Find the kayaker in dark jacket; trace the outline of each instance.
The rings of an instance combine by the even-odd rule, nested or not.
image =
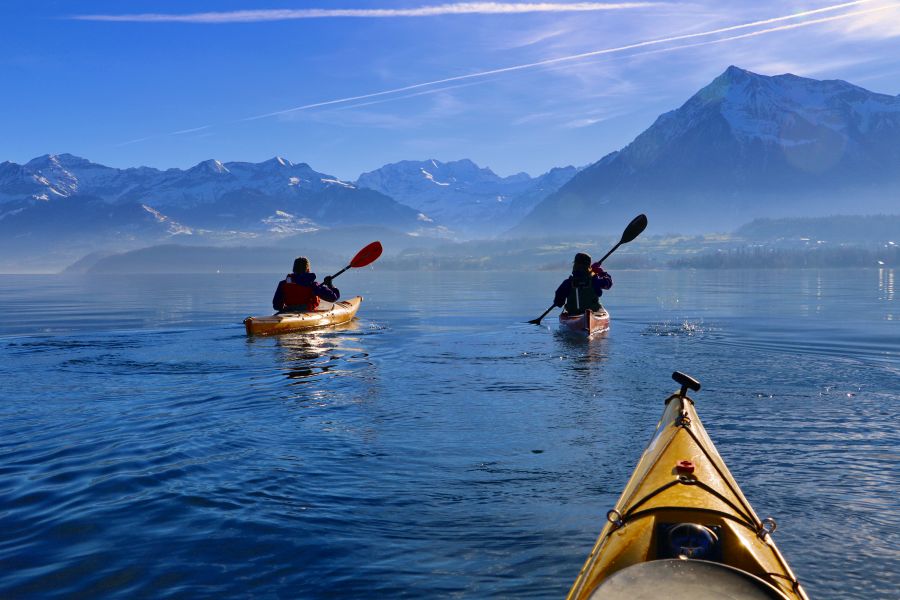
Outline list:
[[[310,264],[308,259],[304,257],[297,257],[293,265],[293,272],[278,284],[272,303],[275,310],[281,312],[298,312],[314,310],[318,307],[320,299],[332,302],[338,301],[340,295],[339,290],[332,285],[331,276],[326,276],[322,284],[317,283],[315,273],[310,272]]]
[[[556,291],[554,301],[554,306],[561,307],[565,305],[565,311],[569,314],[581,314],[588,310],[596,311],[600,309],[599,299],[604,290],[612,288],[612,277],[602,269],[599,263],[591,264],[591,257],[584,253],[577,253],[573,262],[572,275],[561,283]]]

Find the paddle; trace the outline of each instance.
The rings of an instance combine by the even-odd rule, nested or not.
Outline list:
[[[362,248],[353,258],[348,265],[335,274],[329,277],[329,281],[335,278],[351,268],[359,268],[367,266],[379,258],[383,251],[383,247],[379,241],[375,241]]]
[[[600,264],[610,256],[620,246],[633,240],[644,231],[647,226],[648,222],[646,215],[640,214],[631,221],[624,231],[619,242],[595,264]],[[531,324],[540,325],[542,319],[548,315],[556,305],[551,305],[541,316],[535,319],[526,322]]]

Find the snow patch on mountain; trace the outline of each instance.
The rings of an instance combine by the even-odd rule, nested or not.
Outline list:
[[[351,189],[355,189],[356,186],[346,182],[336,179],[330,178],[321,178],[320,181],[327,184],[333,184],[342,186]]]
[[[149,206],[145,205],[141,205],[141,207],[155,218],[157,222],[166,224],[168,233],[172,235],[194,235],[194,230],[178,223]]]
[[[441,182],[435,180],[433,175],[429,172],[422,168],[421,173],[429,180],[435,184],[441,186],[449,186],[451,183]],[[436,161],[432,160],[431,162],[433,163]]]
[[[274,214],[263,219],[262,222],[266,227],[268,232],[280,234],[292,234],[313,232],[321,229],[318,225],[310,219],[297,216],[282,210],[276,210]]]

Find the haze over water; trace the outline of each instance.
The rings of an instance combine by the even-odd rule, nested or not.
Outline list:
[[[98,277],[0,276],[0,598],[101,597],[564,597],[657,423],[677,369],[699,378],[704,388],[694,396],[705,426],[757,513],[779,520],[775,539],[812,598],[893,598],[900,587],[898,478],[900,326],[894,270],[614,272],[615,286],[602,298],[614,318],[609,336],[588,343],[555,332],[554,313],[541,328],[523,324],[547,308],[563,273],[429,273],[349,272],[336,281],[344,296],[365,295],[359,320],[344,329],[248,340],[240,322],[248,314],[267,314],[277,275]]]

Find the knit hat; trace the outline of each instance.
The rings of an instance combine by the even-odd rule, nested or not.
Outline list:
[[[589,254],[583,253],[576,253],[573,263],[573,268],[581,268],[585,270],[589,269],[591,265],[592,260]]]
[[[295,259],[293,265],[292,273],[301,274],[309,272],[310,264],[308,258],[300,256]]]

